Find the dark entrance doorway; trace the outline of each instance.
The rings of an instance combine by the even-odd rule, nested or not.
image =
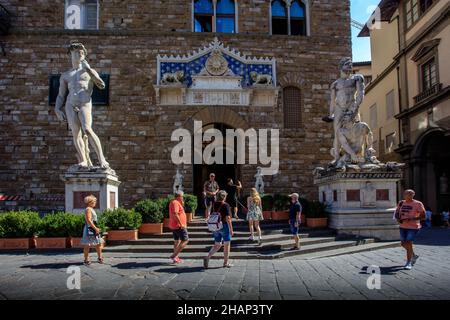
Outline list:
[[[450,196],[449,187],[450,169],[449,165],[450,161],[450,150],[448,147],[450,144],[450,137],[445,135],[442,131],[435,131],[428,134],[424,137],[416,154],[414,166],[414,187],[417,192],[416,197],[423,202],[425,206],[429,206],[434,214],[439,213],[450,208]]]
[[[203,190],[203,185],[209,178],[209,173],[215,173],[216,179],[221,189],[225,187],[228,178],[232,178],[235,181],[240,179],[240,165],[234,164],[226,164],[226,153],[224,152],[223,164],[216,164],[208,165],[204,163],[202,164],[194,164],[193,169],[193,178],[194,194],[198,197],[199,203],[198,208],[203,211],[204,207]],[[224,138],[223,145],[224,151],[226,142],[225,138],[227,129],[235,129],[223,123],[213,123],[203,126],[203,132],[213,128],[219,130]],[[210,142],[203,142],[202,155],[205,148]],[[235,163],[236,161],[237,148],[235,143],[235,148],[234,152],[235,158]]]

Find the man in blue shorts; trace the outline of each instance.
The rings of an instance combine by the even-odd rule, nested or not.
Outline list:
[[[295,244],[292,250],[296,250],[300,249],[300,238],[298,232],[299,232],[299,228],[301,221],[301,217],[302,207],[299,201],[299,194],[297,193],[291,193],[293,194],[289,195],[291,198],[291,202],[289,212],[289,221],[291,232],[293,235]]]

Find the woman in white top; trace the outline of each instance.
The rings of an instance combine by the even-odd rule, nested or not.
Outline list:
[[[80,244],[84,246],[83,252],[84,254],[84,264],[87,265],[91,264],[89,259],[89,255],[90,247],[95,247],[97,252],[98,258],[98,263],[103,263],[102,248],[104,241],[102,238],[100,230],[96,225],[97,221],[97,215],[94,209],[96,205],[97,201],[96,196],[90,195],[85,197],[84,201],[87,206],[85,213],[85,225],[83,231],[83,236],[80,242]]]

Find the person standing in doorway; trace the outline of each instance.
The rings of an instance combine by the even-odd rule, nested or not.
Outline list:
[[[424,223],[427,228],[430,228],[431,226],[431,221],[433,214],[430,207],[427,206],[426,208],[425,215],[425,221]]]
[[[229,178],[227,180],[227,184],[225,188],[225,190],[227,193],[227,202],[230,206],[233,213],[234,218],[238,220],[238,195],[239,191],[242,187],[242,186],[239,180],[238,180],[236,184],[234,184],[233,179]]]
[[[209,176],[209,180],[204,183],[204,188],[203,193],[205,200],[206,213],[205,216],[207,220],[209,216],[211,211],[212,205],[214,204],[216,196],[220,189],[218,184],[215,180],[215,175],[216,174],[212,173]]]
[[[447,209],[445,209],[442,213],[443,226],[448,228],[450,227],[449,218],[449,210]]]
[[[225,202],[227,195],[226,191],[222,190],[217,193],[217,202],[213,204],[213,211],[221,214],[222,229],[218,230],[213,233],[214,241],[214,245],[211,249],[207,257],[204,258],[204,268],[207,269],[209,265],[209,261],[213,255],[221,249],[222,245],[224,246],[224,262],[223,267],[228,268],[232,267],[229,261],[231,241],[233,234],[232,218],[231,209],[228,203]]]
[[[187,246],[189,239],[187,228],[187,218],[184,209],[183,191],[179,190],[175,194],[175,199],[172,200],[169,205],[169,224],[170,228],[173,232],[174,244],[174,249],[173,253],[170,258],[174,264],[182,263],[183,261],[179,256],[180,252]]]
[[[291,202],[289,212],[289,219],[290,229],[293,236],[294,244],[294,248],[293,246],[292,250],[299,250],[300,248],[300,238],[298,233],[301,220],[302,207],[299,201],[299,194],[297,193],[293,193],[288,196],[291,198]]]
[[[248,223],[249,221],[250,236],[249,240],[253,241],[256,240],[261,243],[262,239],[260,224],[260,221],[264,220],[262,212],[262,203],[261,198],[259,194],[256,189],[252,187],[250,196],[247,199],[247,204],[248,210],[247,217]],[[254,233],[254,229],[256,229],[258,235],[255,240]]]
[[[413,265],[415,264],[419,256],[414,253],[413,246],[413,242],[421,227],[420,221],[425,218],[425,209],[423,203],[414,199],[415,194],[414,190],[409,189],[404,192],[404,200],[400,201],[397,208],[396,217],[400,227],[400,238],[402,247],[406,250],[406,259],[405,270],[411,270]]]

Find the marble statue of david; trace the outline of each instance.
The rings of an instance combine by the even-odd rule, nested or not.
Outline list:
[[[55,112],[59,121],[67,121],[71,130],[77,154],[78,162],[78,167],[92,167],[92,163],[89,156],[89,142],[97,155],[101,168],[105,169],[109,169],[109,164],[104,157],[100,140],[92,128],[92,101],[91,97],[94,85],[101,89],[105,89],[105,84],[96,71],[92,69],[86,59],[87,51],[82,43],[71,43],[68,49],[72,64],[72,69],[62,74],[60,78],[60,85],[55,107]],[[65,106],[63,113],[64,100]]]

